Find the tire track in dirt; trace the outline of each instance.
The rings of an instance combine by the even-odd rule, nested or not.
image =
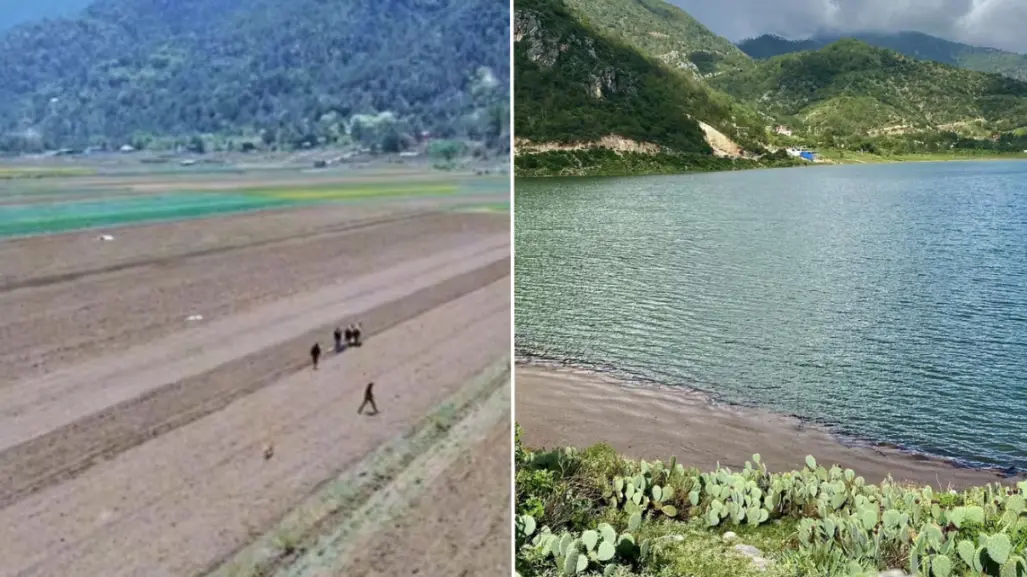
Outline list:
[[[356,321],[356,317],[347,317],[324,324],[284,343],[241,357],[202,374],[166,385],[13,447],[0,454],[0,509],[49,486],[74,478],[95,464],[162,434],[220,410],[233,402],[308,366],[307,358],[296,356],[295,351],[305,351],[307,344],[330,332],[336,326]],[[373,329],[368,335],[374,335],[509,275],[511,261],[507,258],[424,289],[404,298],[378,306],[360,315],[360,320]]]

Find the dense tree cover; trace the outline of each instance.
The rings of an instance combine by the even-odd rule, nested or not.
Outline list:
[[[1027,82],[1027,55],[1019,54],[996,49],[968,45],[917,32],[899,32],[895,33],[860,33],[846,35],[876,47],[889,49],[911,57],[947,64],[961,68],[982,72],[997,73]],[[765,59],[801,51],[818,50],[841,39],[839,35],[828,36],[824,35],[802,40],[790,40],[774,35],[764,35],[759,37],[745,40],[738,44],[739,48],[752,58]]]
[[[892,155],[918,155],[927,154],[938,155],[957,154],[962,156],[969,155],[990,155],[1010,153],[1022,154],[1027,148],[1027,134],[1004,133],[993,138],[970,138],[951,131],[944,131],[870,137],[852,137],[837,140],[836,144],[843,144],[848,150],[885,156]]]
[[[665,153],[647,154],[632,152],[619,152],[603,148],[548,151],[540,153],[518,155],[515,159],[516,175],[523,176],[620,176],[642,174],[675,174],[680,173],[742,170],[746,169],[797,166],[805,163],[791,157],[783,151],[765,155],[760,160],[723,158],[710,155]]]
[[[1004,76],[963,70],[939,63],[917,60],[889,50],[872,47],[859,41],[846,38],[818,51],[791,54],[762,61],[752,69],[724,75],[712,80],[713,84],[745,102],[757,105],[768,112],[781,117],[795,117],[814,134],[833,132],[843,135],[860,134],[872,135],[875,131],[898,132],[936,131],[973,126],[987,132],[1007,132],[1027,125],[1027,84]]]
[[[762,60],[796,52],[817,50],[831,43],[820,38],[792,40],[773,34],[765,34],[760,36],[743,40],[737,44],[742,51],[753,59]]]
[[[602,34],[631,46],[644,54],[658,59],[673,68],[695,71],[699,76],[751,66],[751,60],[737,47],[728,40],[715,34],[680,8],[661,0],[565,0],[565,4],[573,14]]]
[[[765,129],[753,113],[749,118],[737,113],[731,98],[713,91],[690,75],[673,69],[627,45],[596,30],[573,13],[559,0],[520,0],[516,3],[515,84],[515,133],[517,137],[540,142],[589,142],[610,135],[656,144],[678,153],[713,154],[697,121],[707,122],[745,145],[756,146]]]
[[[94,145],[146,144],[169,140],[193,144],[198,138],[293,147],[352,141],[395,151],[408,146],[423,133],[483,141],[495,149],[508,145],[509,5],[505,0],[245,0],[97,0],[78,18],[18,26],[0,37],[0,147],[13,151]]]

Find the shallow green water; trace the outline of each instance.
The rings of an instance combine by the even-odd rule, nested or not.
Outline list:
[[[516,346],[521,359],[602,371],[636,382],[699,388],[727,401],[764,407],[830,425],[849,438],[891,443],[913,450],[952,457],[969,463],[1027,468],[1027,162],[987,162],[808,168],[666,177],[610,179],[518,180],[515,199],[516,261]]]

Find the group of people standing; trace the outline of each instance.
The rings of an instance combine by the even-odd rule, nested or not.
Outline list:
[[[361,326],[360,322],[347,326],[345,330],[338,327],[334,330],[333,335],[335,346],[335,352],[338,353],[344,351],[343,338],[345,338],[345,346],[361,346]],[[361,414],[366,406],[370,405],[376,415],[378,410],[374,400],[373,391],[374,382],[369,382],[365,390],[364,400],[358,410],[358,414]],[[322,351],[319,342],[315,342],[310,351],[313,366],[313,370],[317,370]]]
[[[342,342],[344,337],[346,346],[361,346],[361,323],[356,323],[348,326],[344,331],[338,326],[333,333],[335,344],[335,352],[338,353],[344,349]],[[319,342],[315,342],[310,351],[314,371],[318,368],[319,361],[322,351]]]

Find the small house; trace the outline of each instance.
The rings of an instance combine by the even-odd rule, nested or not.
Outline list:
[[[790,156],[800,158],[812,162],[816,162],[816,155],[812,152],[804,148],[796,148],[788,148],[787,152]]]

